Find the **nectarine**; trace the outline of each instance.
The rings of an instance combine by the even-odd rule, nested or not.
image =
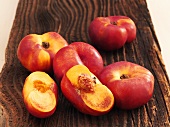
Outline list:
[[[90,72],[90,71],[86,66],[82,65],[75,65],[67,71],[65,75],[63,77],[61,83],[61,88],[62,92],[67,99],[80,111],[83,113],[92,115],[96,116],[105,114],[110,111],[114,104],[114,97],[112,93],[106,86],[102,84],[94,74]]]
[[[23,88],[22,93],[24,101],[25,104],[27,109],[30,113],[31,114],[39,118],[44,118],[50,116],[55,112],[58,100],[58,88],[55,82],[49,75],[44,72],[36,71],[37,72],[32,72],[26,79]]]
[[[122,16],[118,15],[118,16],[98,17],[97,17],[91,22],[88,30],[89,36],[93,44],[99,48],[103,49],[104,50],[109,51],[121,48],[126,42],[130,43],[131,42],[136,38],[136,26],[133,20],[126,16]]]
[[[41,35],[35,34],[30,34],[24,37],[20,42],[18,46],[17,53],[18,58],[23,66],[32,72],[37,71],[44,71],[50,73],[52,70],[53,72],[52,67],[53,59],[54,55],[58,52],[58,50],[68,45],[67,41],[59,34],[55,32],[48,32]]]
[[[69,69],[75,65],[82,64],[88,67],[91,72],[98,76],[100,72],[103,68],[103,61],[102,57],[98,51],[91,45],[87,43],[83,42],[74,42],[69,45],[65,47],[58,51],[54,57],[53,64],[53,68],[55,76],[58,81],[62,81],[61,80],[63,76],[66,72]]]
[[[116,62],[109,65],[104,68],[101,73],[99,77],[100,81],[108,87],[112,92],[115,98],[115,104],[118,108],[125,109],[132,109],[137,108],[145,104],[149,101],[152,96],[154,87],[154,77],[150,71],[144,67],[141,66],[137,64],[125,61],[120,61],[122,62]]]

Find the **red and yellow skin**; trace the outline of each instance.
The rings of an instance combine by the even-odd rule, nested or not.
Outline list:
[[[54,58],[53,64],[53,68],[55,76],[56,76],[57,80],[61,81],[62,78],[67,71],[69,69],[75,65],[77,65],[79,64],[87,66],[91,72],[98,76],[100,72],[103,68],[103,61],[102,57],[98,51],[91,45],[87,43],[83,42],[73,42],[68,46],[63,48],[59,51],[56,54]]]
[[[112,93],[106,86],[101,83],[95,75],[90,72],[90,71],[86,66],[82,65],[75,65],[66,72],[62,79],[61,84],[61,89],[63,94],[68,100],[68,101],[72,103],[74,107],[78,109],[80,112],[91,115],[96,116],[103,115],[109,112],[112,108],[114,104],[114,97]]]
[[[120,61],[109,65],[104,68],[101,73],[99,77],[100,81],[108,87],[112,92],[115,98],[115,104],[118,108],[125,109],[132,109],[137,108],[145,104],[149,101],[152,96],[154,88],[154,77],[151,72],[147,69],[137,64],[136,64],[129,62],[124,61]]]
[[[35,34],[30,34],[24,37],[20,42],[17,50],[17,54],[18,58],[23,66],[32,72],[36,71],[40,71],[51,72],[52,70],[52,66],[54,55],[62,48],[68,45],[67,41],[59,34],[55,32],[48,32],[41,35]]]
[[[111,16],[107,17],[98,17],[93,20],[90,24],[88,31],[89,32],[89,36],[93,44],[99,48],[104,50],[109,51],[121,48],[127,42],[129,43],[133,41],[136,37],[136,27],[134,22],[129,17],[125,16]]]

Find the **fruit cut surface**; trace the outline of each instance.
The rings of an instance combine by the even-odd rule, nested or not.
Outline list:
[[[66,74],[71,83],[74,87],[77,92],[78,96],[79,94],[85,104],[90,108],[97,111],[106,111],[110,109],[113,106],[114,102],[114,98],[112,92],[104,85],[99,81],[95,75],[90,72],[86,66],[82,65],[77,65],[68,70],[68,71]]]
[[[106,111],[110,109],[112,107],[113,103],[113,97],[112,93],[108,90],[108,88],[102,85],[98,85],[98,83],[94,88],[94,92],[90,93],[82,91],[81,92],[80,94],[83,100],[87,106],[95,110],[100,111]]]
[[[52,110],[56,104],[56,102],[54,98],[55,98],[54,94],[49,90],[48,91],[44,93],[40,91],[36,90],[35,90],[31,92],[30,93],[28,97],[29,100],[32,106],[40,111],[47,112]]]
[[[24,85],[22,93],[24,98],[24,102],[29,110],[31,109],[32,110],[34,109],[41,112],[49,112],[55,108],[57,104],[57,88],[56,84],[52,78],[47,74],[45,72],[37,71],[32,73],[26,78]]]

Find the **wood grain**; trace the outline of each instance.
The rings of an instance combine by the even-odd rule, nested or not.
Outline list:
[[[140,126],[145,127],[170,127],[170,83],[161,54],[161,50],[154,29],[148,8],[145,0],[71,0],[19,0],[15,18],[6,49],[6,61],[4,66],[0,75],[0,127],[23,127],[27,126],[34,127],[43,126],[54,127],[111,127],[113,126],[134,127]],[[88,34],[88,27],[90,23],[95,17],[102,16],[109,16],[112,15],[126,15],[133,19],[137,27],[137,38],[132,42],[134,43],[127,44],[122,48],[118,50],[110,52],[106,52],[99,50],[104,60],[105,66],[113,62],[124,60],[139,64],[145,67],[151,71],[155,78],[155,85],[153,97],[151,99],[147,104],[134,110],[126,111],[115,108],[105,115],[97,117],[86,115],[79,112],[65,99],[61,92],[60,93],[59,104],[55,113],[51,117],[44,119],[38,119],[29,114],[24,105],[21,92],[25,78],[30,74],[20,63],[16,55],[17,48],[20,41],[25,35],[32,33],[41,34],[50,31],[54,31],[58,32],[70,43],[77,41],[83,41],[91,44]]]

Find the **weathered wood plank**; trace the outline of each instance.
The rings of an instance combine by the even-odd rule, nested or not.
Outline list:
[[[19,0],[15,18],[6,50],[6,61],[4,66],[0,75],[0,126],[4,127],[7,126],[15,127],[22,126],[39,126],[76,127],[87,127],[122,126],[126,127],[141,126],[151,126],[155,127],[170,126],[170,84],[162,58],[159,43],[155,34],[154,29],[147,5],[145,0],[87,0],[85,1],[79,0]],[[141,65],[149,69],[153,74],[155,78],[155,85],[153,97],[151,99],[147,104],[134,110],[126,111],[115,108],[105,115],[97,117],[86,115],[79,112],[65,99],[61,92],[60,93],[59,105],[57,107],[57,111],[51,117],[44,119],[38,119],[29,114],[25,108],[22,98],[21,92],[25,78],[30,74],[20,63],[16,55],[17,48],[20,41],[24,36],[30,33],[34,33],[41,34],[50,31],[54,31],[58,32],[70,43],[76,41],[84,41],[91,44],[88,34],[88,26],[93,19],[98,16],[109,16],[112,15],[126,15],[133,19],[137,27],[137,37],[133,43],[127,44],[122,48],[118,50],[110,52],[106,52],[99,50],[104,60],[105,66],[113,62],[124,60],[130,61]]]

